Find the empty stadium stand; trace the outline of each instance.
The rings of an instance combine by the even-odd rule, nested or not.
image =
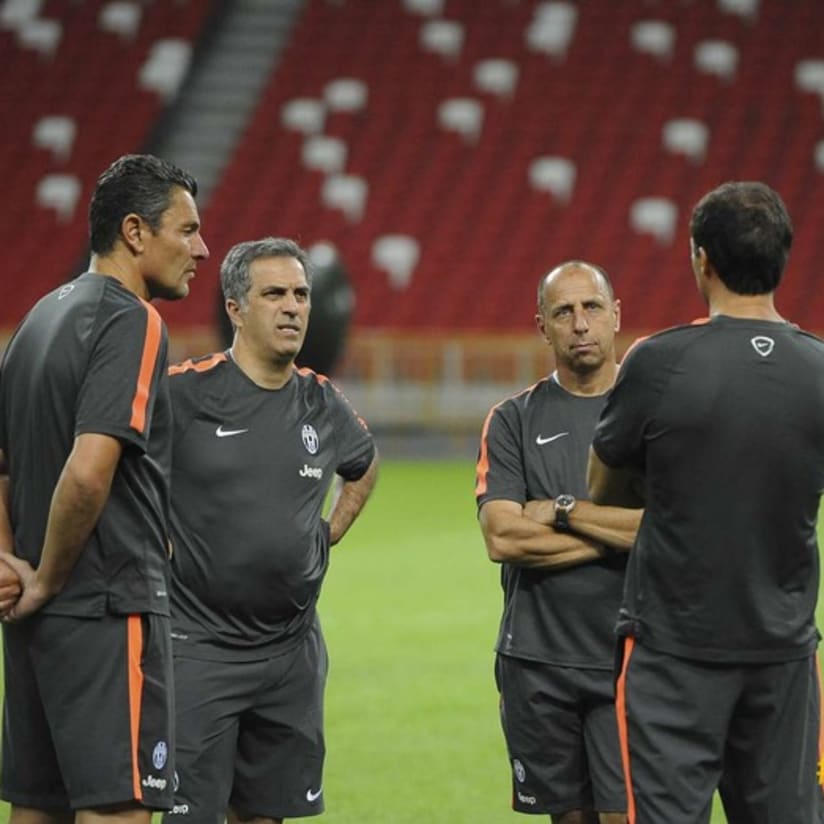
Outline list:
[[[691,286],[686,222],[697,196],[726,179],[761,178],[782,192],[796,224],[796,241],[779,307],[789,318],[811,329],[824,330],[824,296],[816,281],[824,200],[821,195],[824,82],[818,85],[815,61],[824,59],[824,5],[818,0],[725,0],[541,2],[537,0],[308,0],[251,121],[203,210],[205,236],[213,253],[186,302],[163,309],[173,331],[213,323],[218,262],[234,241],[267,234],[292,235],[307,245],[322,240],[334,243],[345,261],[356,292],[355,329],[441,333],[531,330],[535,284],[542,271],[565,258],[586,257],[607,267],[624,302],[625,327],[648,330],[691,319],[703,309]],[[100,29],[105,3],[98,0],[46,0],[36,16],[59,22],[61,33],[52,58],[23,43],[14,28],[0,29],[0,52],[12,56],[0,84],[0,116],[4,125],[0,165],[6,187],[0,236],[6,255],[0,287],[0,326],[10,326],[49,284],[68,275],[84,253],[85,209],[67,219],[35,202],[38,181],[54,172],[78,176],[84,205],[96,174],[114,155],[142,148],[165,104],[160,94],[142,89],[137,78],[154,42],[170,37],[195,43],[211,4],[195,0],[146,0],[133,33],[126,18]],[[78,128],[68,157],[32,140],[42,116],[72,117]],[[674,221],[663,233],[638,223],[639,201],[657,202]],[[388,265],[386,238],[408,237],[406,263]],[[445,115],[441,105],[464,100]]]
[[[87,237],[86,205],[97,174],[117,155],[142,149],[165,103],[160,92],[140,86],[139,75],[157,41],[174,40],[195,44],[208,12],[210,4],[188,0],[150,3],[115,3],[101,0],[6,0],[0,5],[0,52],[6,60],[0,83],[0,121],[3,125],[0,146],[0,177],[4,186],[0,225],[0,246],[4,251],[3,271],[0,277],[0,328],[13,326],[36,298],[46,290],[70,277],[82,263]],[[53,51],[46,53],[28,43],[24,32],[46,20],[59,32]],[[129,6],[141,11],[133,29],[125,27]]]

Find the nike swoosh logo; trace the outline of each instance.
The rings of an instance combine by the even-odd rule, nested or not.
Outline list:
[[[306,795],[306,800],[310,802],[314,802],[319,798],[322,793],[322,786],[317,792],[313,792],[311,789],[307,790]]]
[[[248,429],[228,430],[223,429],[222,425],[219,425],[215,432],[216,436],[220,438],[224,437],[228,437],[244,433],[249,431]]]
[[[535,442],[539,445],[544,445],[551,442],[556,440],[569,434],[570,433],[565,431],[549,437],[543,438],[542,436],[538,435]]]

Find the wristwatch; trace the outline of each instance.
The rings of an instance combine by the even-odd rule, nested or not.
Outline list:
[[[554,528],[558,530],[569,530],[569,515],[575,507],[576,501],[575,497],[569,494],[560,494],[554,500]]]

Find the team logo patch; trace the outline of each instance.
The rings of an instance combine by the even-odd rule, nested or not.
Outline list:
[[[514,759],[512,763],[515,776],[517,780],[522,784],[525,780],[526,776],[525,769],[523,765],[518,759]]]
[[[751,339],[751,343],[756,352],[763,357],[770,355],[774,348],[775,342],[772,338],[765,336],[756,336]]]
[[[168,748],[166,742],[160,739],[155,746],[152,756],[152,762],[156,770],[160,770],[165,766],[168,755]]]
[[[72,292],[75,288],[75,284],[68,284],[60,289],[57,296],[57,300],[61,300]]]
[[[303,443],[308,452],[313,455],[317,453],[319,445],[319,440],[318,435],[314,427],[309,424],[305,424],[302,428],[301,435]]]

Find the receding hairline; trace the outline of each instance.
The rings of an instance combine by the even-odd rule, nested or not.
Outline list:
[[[604,268],[595,264],[582,260],[568,260],[559,264],[543,275],[539,281],[537,297],[539,308],[543,308],[545,291],[554,279],[571,270],[586,270],[595,275],[610,301],[615,301],[615,296],[611,281],[608,274]]]
[[[250,280],[253,274],[253,267],[260,271],[261,265],[265,265],[271,262],[292,261],[298,265],[308,285],[311,285],[309,274],[303,260],[298,256],[294,254],[284,253],[275,253],[271,254],[261,254],[256,256],[249,260],[247,270]]]

